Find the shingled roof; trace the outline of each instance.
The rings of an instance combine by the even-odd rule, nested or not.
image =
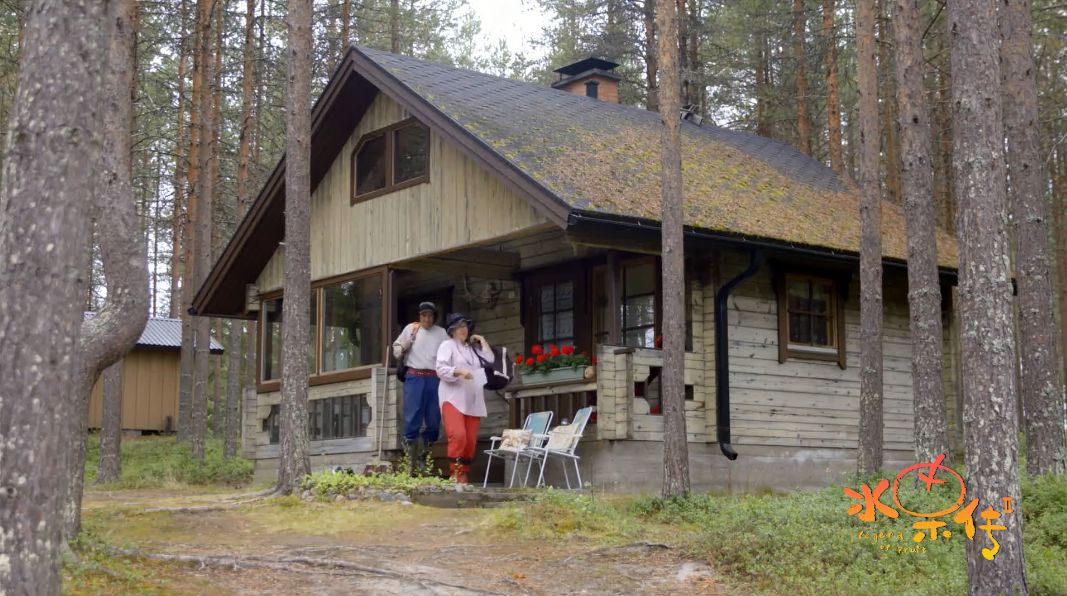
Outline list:
[[[660,173],[660,114],[563,92],[543,86],[456,68],[358,46],[360,52],[564,202],[570,209],[659,221]],[[860,241],[858,190],[853,182],[784,142],[706,124],[681,123],[685,221],[692,228],[858,254]],[[900,207],[883,200],[883,252],[889,258],[904,260],[906,255],[904,217]],[[957,263],[956,241],[947,233],[938,231],[939,264],[954,268]]]
[[[658,113],[580,96],[546,86],[507,79],[353,45],[342,60],[312,111],[311,176],[313,192],[379,91],[388,96],[529,202],[552,222],[566,228],[596,217],[656,228],[660,210],[660,121]],[[729,241],[767,243],[782,249],[853,256],[859,253],[860,227],[857,188],[853,182],[787,144],[751,134],[682,121],[682,148],[685,219],[688,231]],[[284,234],[284,161],[282,157],[193,300],[192,313],[242,317],[245,285],[252,282],[270,259]],[[904,220],[901,207],[883,201],[883,252],[888,260],[901,262],[906,257]],[[938,230],[938,261],[943,268],[955,269],[958,260],[955,239]]]

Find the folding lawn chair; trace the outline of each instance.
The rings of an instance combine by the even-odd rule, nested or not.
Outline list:
[[[499,458],[503,460],[514,459],[515,463],[508,488],[513,488],[515,479],[515,474],[523,457],[529,460],[523,485],[525,487],[529,477],[530,470],[537,452],[530,449],[541,446],[547,439],[547,432],[553,415],[551,411],[530,413],[524,423],[522,430],[531,433],[525,443],[515,444],[508,444],[504,437],[492,436],[490,449],[484,451],[489,457],[486,466],[486,474],[483,483],[483,488],[487,486],[489,471],[493,458]]]
[[[573,460],[578,482],[578,489],[583,488],[579,467],[580,457],[576,455],[575,451],[581,439],[594,407],[588,406],[577,411],[572,424],[557,427],[548,432],[548,438],[542,445],[529,447],[533,457],[541,460],[541,467],[537,487],[544,485],[544,471],[549,457],[559,458],[563,467],[567,488],[571,489],[567,467],[565,459]]]

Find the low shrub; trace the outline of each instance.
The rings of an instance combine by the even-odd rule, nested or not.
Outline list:
[[[488,520],[491,528],[513,531],[527,538],[563,538],[577,536],[591,538],[621,538],[634,537],[640,533],[640,524],[631,516],[626,515],[624,501],[614,501],[588,494],[579,494],[551,489],[538,493],[529,504],[499,510]]]
[[[318,499],[325,500],[338,496],[344,496],[364,490],[393,491],[408,494],[421,489],[433,489],[444,490],[455,486],[451,481],[431,476],[413,477],[406,474],[388,473],[364,475],[338,471],[325,471],[313,474],[305,478],[301,485],[302,490],[309,491]]]
[[[198,485],[221,484],[232,486],[246,485],[251,481],[254,469],[253,461],[238,457],[226,459],[223,455],[222,440],[210,439],[205,442],[205,458],[201,461],[195,460],[190,454],[188,445],[179,444],[174,436],[124,438],[122,442],[122,470],[119,482],[105,486],[109,488],[136,489],[157,488],[178,485]],[[91,434],[87,444],[85,478],[87,487],[95,482],[99,457],[99,436]]]

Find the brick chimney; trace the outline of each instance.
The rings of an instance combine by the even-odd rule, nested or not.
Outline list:
[[[553,72],[559,73],[560,79],[551,84],[553,88],[613,103],[619,103],[618,92],[618,83],[622,77],[612,71],[620,65],[609,60],[593,57],[589,57],[557,69]]]

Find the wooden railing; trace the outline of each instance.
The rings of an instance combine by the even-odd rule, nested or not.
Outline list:
[[[509,428],[520,428],[528,414],[536,412],[553,411],[552,426],[558,425],[564,419],[573,420],[575,413],[582,408],[597,405],[597,385],[595,381],[571,381],[559,384],[525,387],[519,386],[507,393],[509,408]],[[595,424],[596,418],[592,417],[589,424]]]

